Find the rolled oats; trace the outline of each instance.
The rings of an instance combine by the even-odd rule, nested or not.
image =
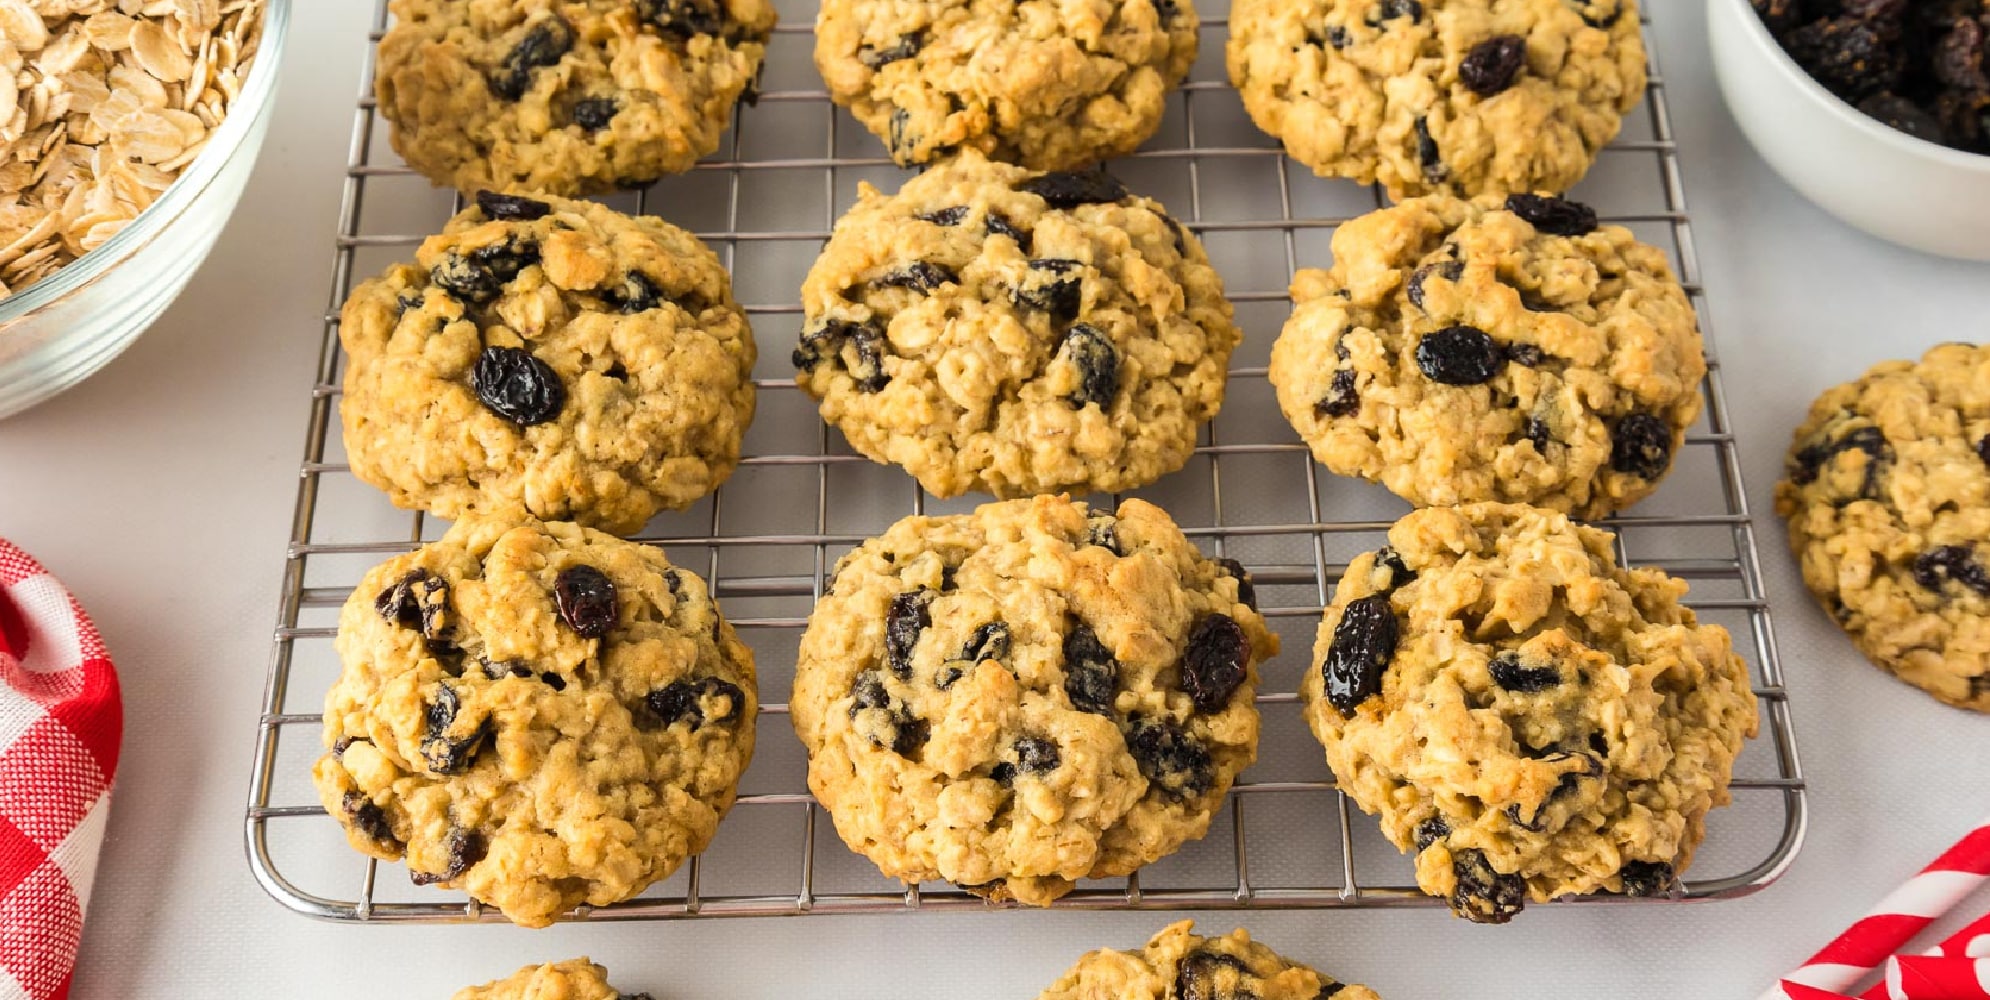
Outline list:
[[[259,46],[266,0],[0,0],[0,299],[48,276],[109,239],[158,198],[199,154],[236,99]]]

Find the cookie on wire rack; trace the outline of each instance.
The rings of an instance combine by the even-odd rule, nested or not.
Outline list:
[[[1625,227],[1599,224],[1593,208],[1544,194],[1467,201],[1441,196],[1413,199],[1351,221],[1334,232],[1332,269],[1299,271],[1291,285],[1295,307],[1271,353],[1270,374],[1282,412],[1321,463],[1336,473],[1375,480],[1417,506],[1493,501],[1529,503],[1593,520],[1623,509],[1656,490],[1701,408],[1700,385],[1708,369],[1693,307],[1661,250],[1638,241]]]
[[[1239,928],[1226,936],[1206,938],[1193,933],[1193,921],[1183,920],[1161,930],[1139,951],[1100,949],[1085,955],[1055,983],[1039,995],[1038,1000],[1312,1000],[1379,1000],[1378,994],[1364,986],[1341,983],[1306,966],[1280,956]]]
[[[543,926],[578,904],[602,906],[632,897],[705,848],[735,798],[736,782],[753,755],[757,701],[754,662],[696,574],[671,566],[659,550],[571,524],[474,517],[459,521],[441,540],[381,564],[366,575],[340,613],[337,645],[343,672],[326,696],[324,754],[312,772],[321,800],[355,849],[381,860],[405,860],[414,882],[461,890],[524,926]]]
[[[1070,491],[1115,492],[1137,488],[1181,467],[1193,451],[1198,431],[1222,406],[1229,355],[1241,338],[1220,279],[1198,241],[1156,202],[1132,193],[1105,172],[1038,173],[966,152],[909,180],[892,196],[862,184],[858,202],[840,220],[803,286],[804,325],[793,357],[800,383],[855,449],[875,461],[900,465],[936,497],[980,489],[1005,498]]]
[[[1600,150],[1619,133],[1623,117],[1643,98],[1646,61],[1637,0],[1235,0],[1229,21],[1228,73],[1253,121],[1317,174],[1382,184],[1396,200],[1434,192],[1470,196],[1570,189],[1586,174]]]
[[[394,23],[381,41],[375,86],[380,112],[391,124],[391,143],[409,165],[437,184],[468,192],[489,189],[576,195],[644,185],[665,175],[684,171],[716,149],[736,101],[753,86],[776,18],[774,7],[758,0],[391,0]]]
[[[1704,837],[1708,810],[1727,803],[1734,759],[1759,722],[1747,669],[1723,627],[1702,624],[1680,602],[1688,586],[1656,569],[1618,567],[1610,533],[1572,523],[1565,515],[1522,505],[1483,503],[1413,511],[1390,528],[1387,548],[1355,557],[1337,587],[1300,688],[1307,722],[1323,744],[1338,787],[1381,821],[1382,832],[1400,849],[1415,852],[1418,886],[1474,922],[1505,923],[1532,900],[1598,893],[1668,895]]]
[[[1256,757],[1256,667],[1277,652],[1240,565],[1204,559],[1161,509],[1129,499],[1114,514],[1055,496],[985,504],[969,515],[906,518],[842,558],[802,637],[791,711],[795,729],[809,753],[809,786],[849,846],[904,882],[944,879],[987,898],[1047,906],[1084,878],[1122,877],[1203,835],[1236,774]]]
[[[1953,706],[1990,712],[1990,501],[1990,347],[1955,342],[1934,347],[1917,361],[1883,361],[1852,382],[1829,389],[1816,400],[1794,436],[1775,498],[1808,589],[1871,662]]]
[[[592,202],[481,193],[437,235],[424,240],[412,263],[397,264],[355,289],[344,305],[338,333],[347,355],[340,408],[345,448],[354,476],[386,492],[397,506],[426,510],[444,517],[523,511],[547,520],[572,520],[619,534],[634,534],[659,510],[685,508],[714,490],[737,467],[741,438],[755,411],[753,335],[719,259],[696,237],[657,218],[628,216]]]
[[[607,983],[607,969],[584,958],[524,967],[510,977],[457,991],[450,1000],[652,1000],[650,993],[623,994]]]

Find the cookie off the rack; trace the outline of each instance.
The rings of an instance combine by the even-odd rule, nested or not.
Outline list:
[[[1334,232],[1332,269],[1299,271],[1291,285],[1295,309],[1272,350],[1270,372],[1281,410],[1321,463],[1336,473],[1378,481],[1415,505],[1441,505],[1480,501],[1525,502],[1593,519],[1623,508],[1655,491],[1700,410],[1706,361],[1694,310],[1661,250],[1638,241],[1626,227],[1599,224],[1595,211],[1579,202],[1541,194],[1463,200],[1440,196],[1413,199],[1351,221]]]
[[[461,520],[440,540],[380,565],[366,575],[341,611],[337,641],[343,673],[326,696],[324,754],[312,773],[321,800],[356,849],[382,860],[405,860],[414,882],[461,890],[524,926],[544,926],[578,904],[604,905],[632,897],[706,847],[734,799],[737,780],[752,757],[757,707],[754,661],[695,574],[671,566],[659,550],[570,524],[476,517]]]
[[[1935,347],[1917,361],[1891,360],[1819,396],[1794,436],[1775,498],[1808,589],[1872,662],[1951,705],[1990,712],[1990,516],[1990,346],[1955,343]]]
[[[1253,701],[1258,665],[1277,652],[1240,565],[1203,558],[1161,509],[1130,499],[1113,514],[1055,496],[987,504],[968,515],[906,518],[841,559],[803,634],[791,711],[796,730],[809,753],[809,785],[847,843],[891,877],[911,882],[943,878],[981,896],[1044,906],[1073,890],[1078,879],[1121,877],[1203,835],[1236,774],[1255,758],[1259,719]]]
[[[654,217],[630,217],[598,204],[555,198],[528,198],[485,193],[418,249],[414,263],[397,264],[356,288],[343,307],[339,331],[347,356],[340,409],[346,450],[355,476],[387,492],[394,504],[447,516],[520,510],[545,519],[574,521],[620,534],[634,534],[656,511],[690,506],[731,475],[756,404],[750,374],[756,355],[751,329],[717,257],[691,234]]]
[[[525,967],[508,978],[458,990],[450,1000],[651,1000],[650,993],[624,994],[608,984],[606,969],[583,958]]]
[[[862,184],[858,203],[841,218],[802,287],[803,327],[794,358],[801,387],[821,402],[821,413],[867,458],[901,466],[937,497],[981,489],[1004,498],[1072,490],[1114,492],[1137,488],[1181,467],[1192,452],[1200,425],[1214,418],[1223,403],[1228,357],[1241,338],[1220,280],[1196,238],[1153,200],[1136,195],[1106,172],[1037,173],[967,152],[910,180],[893,196]]]
[[[1564,515],[1523,505],[1485,503],[1412,512],[1389,529],[1389,547],[1353,559],[1326,612],[1300,692],[1311,729],[1324,745],[1338,787],[1381,821],[1382,831],[1399,849],[1415,852],[1418,885],[1472,921],[1504,924],[1530,900],[1607,892],[1635,896],[1667,895],[1704,837],[1707,812],[1728,802],[1733,761],[1759,722],[1746,668],[1723,627],[1702,624],[1680,602],[1687,584],[1655,569],[1618,567],[1608,532],[1574,524]]]
[[[1193,922],[1185,920],[1166,927],[1137,952],[1102,949],[1086,954],[1053,985],[1038,995],[1038,1000],[1324,1000],[1380,1000],[1375,992],[1363,986],[1340,983],[1308,967],[1282,957],[1240,929],[1220,937],[1206,938],[1193,933]]]

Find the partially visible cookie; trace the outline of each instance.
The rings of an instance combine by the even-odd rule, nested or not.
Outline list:
[[[1990,347],[1955,342],[1935,347],[1917,361],[1888,361],[1818,397],[1794,437],[1775,499],[1809,590],[1872,662],[1951,705],[1990,712],[1990,510]]]
[[[1567,190],[1580,180],[1645,92],[1646,62],[1637,0],[1236,0],[1231,9],[1228,72],[1254,122],[1318,174],[1381,183],[1397,199],[1428,193],[1475,195]]]
[[[1196,56],[1198,19],[1191,0],[983,0],[938,4],[888,0],[824,0],[817,20],[815,60],[832,96],[884,142],[900,166],[928,163],[967,149],[1040,170],[1069,169],[1130,152],[1159,127],[1168,93],[1185,77]]]
[[[394,504],[447,516],[522,510],[548,520],[572,520],[621,534],[635,533],[659,510],[684,508],[714,490],[733,470],[756,403],[750,374],[756,355],[750,328],[718,258],[691,234],[652,217],[629,217],[594,203],[553,198],[539,200],[485,193],[419,248],[414,264],[397,264],[353,291],[341,313],[340,337],[348,355],[340,411],[353,474],[388,493]]]
[[[392,124],[391,142],[408,164],[437,183],[467,192],[489,189],[576,195],[642,185],[683,170],[716,149],[736,101],[755,80],[776,15],[763,0],[392,0],[395,22],[381,41],[375,87],[381,114]]]
[[[1221,409],[1229,355],[1241,338],[1218,276],[1199,243],[1156,202],[1136,195],[1104,173],[1036,173],[967,152],[910,180],[890,197],[864,184],[857,204],[841,219],[803,286],[804,326],[793,358],[800,383],[855,449],[874,460],[901,465],[937,497],[981,489],[1006,498],[1070,490],[1112,492],[1137,488],[1183,466],[1194,448],[1198,428]]]
[[[1324,745],[1339,788],[1380,819],[1383,833],[1402,850],[1415,852],[1418,885],[1473,921],[1503,924],[1531,900],[1604,892],[1643,896],[1667,894],[1703,839],[1708,810],[1727,803],[1734,757],[1759,724],[1748,674],[1725,629],[1700,623],[1680,602],[1688,586],[1658,570],[1617,567],[1609,533],[1571,523],[1564,515],[1526,506],[1488,503],[1413,511],[1390,528],[1388,547],[1353,559],[1325,614],[1300,691],[1309,725]]]
[[[414,882],[459,889],[525,926],[544,926],[575,905],[604,905],[632,897],[707,846],[753,753],[757,706],[754,662],[695,574],[672,567],[659,550],[575,526],[516,518],[468,518],[437,541],[369,571],[342,610],[336,644],[344,670],[326,697],[324,746],[312,775],[322,801],[355,848],[378,859],[406,861]]]
[[[1044,906],[1073,889],[1076,879],[1124,876],[1204,833],[1233,779],[1255,757],[1259,718],[1253,700],[1258,664],[1276,654],[1278,643],[1255,610],[1241,566],[1205,559],[1158,507],[1128,499],[1115,515],[1056,496],[983,505],[970,515],[906,518],[840,560],[802,638],[791,714],[809,754],[809,784],[850,846],[902,881],[946,879],[987,897]]]
[[[1377,994],[1363,986],[1340,983],[1303,965],[1281,957],[1240,928],[1222,937],[1206,938],[1193,934],[1193,921],[1183,920],[1167,927],[1153,937],[1141,952],[1100,949],[1084,955],[1061,979],[1039,995],[1038,1000],[1325,1000],[1379,1000]]]
[[[1295,309],[1272,350],[1270,373],[1281,409],[1320,462],[1338,474],[1374,479],[1417,506],[1486,501],[1524,502],[1594,520],[1624,508],[1656,490],[1701,408],[1700,386],[1707,369],[1694,310],[1661,250],[1640,242],[1624,227],[1598,224],[1594,211],[1579,203],[1546,196],[1518,195],[1466,201],[1441,196],[1413,199],[1349,222],[1334,233],[1332,270],[1301,270],[1291,286]]]
[[[650,994],[621,994],[606,982],[606,969],[583,958],[525,967],[510,977],[456,991],[451,1000],[651,1000]]]

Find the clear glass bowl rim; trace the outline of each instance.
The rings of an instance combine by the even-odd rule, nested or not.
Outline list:
[[[0,328],[88,286],[150,241],[200,199],[239,152],[257,120],[265,112],[276,83],[290,20],[291,0],[267,0],[262,35],[253,67],[241,93],[201,154],[163,195],[105,243],[47,277],[0,301]]]

